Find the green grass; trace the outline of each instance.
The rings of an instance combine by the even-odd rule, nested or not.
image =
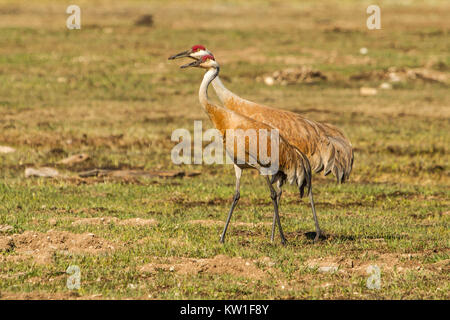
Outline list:
[[[14,227],[0,236],[0,251],[2,240],[31,232],[64,231],[77,235],[89,233],[114,244],[115,249],[102,252],[53,251],[46,264],[34,259],[41,254],[33,242],[0,253],[0,298],[28,298],[275,299],[449,299],[449,132],[450,104],[448,85],[417,80],[394,84],[393,90],[381,90],[373,97],[359,96],[360,86],[379,86],[379,79],[350,80],[350,76],[374,70],[423,67],[449,73],[449,7],[445,1],[417,2],[405,6],[392,1],[381,1],[383,30],[370,31],[365,28],[365,3],[354,1],[298,2],[233,2],[211,1],[206,6],[180,2],[114,1],[109,8],[105,2],[79,1],[82,12],[82,30],[70,31],[65,28],[65,3],[46,1],[38,3],[0,1],[0,12],[4,13],[0,27],[0,144],[17,148],[16,153],[0,154],[0,224]],[[179,62],[167,61],[168,56],[201,42],[216,54],[226,86],[247,99],[299,112],[311,119],[333,123],[343,130],[355,146],[355,164],[349,183],[335,186],[333,179],[316,175],[313,182],[319,220],[327,238],[315,244],[304,234],[315,230],[307,200],[299,200],[294,188],[285,187],[280,210],[288,246],[269,242],[272,205],[264,180],[255,173],[244,172],[240,199],[224,245],[218,242],[222,224],[189,224],[189,220],[225,221],[234,189],[234,175],[232,165],[176,166],[170,161],[171,132],[179,127],[193,130],[193,120],[203,120],[205,130],[211,124],[198,103],[197,92],[202,76],[200,70],[179,70]],[[109,168],[199,171],[199,176],[169,179],[138,179],[76,178],[78,172],[95,168]],[[330,79],[313,85],[267,86],[255,78],[274,71],[308,64],[326,74]],[[218,256],[241,257],[264,273],[259,279],[230,264],[227,272],[191,272],[172,271],[162,265],[189,265],[189,259],[211,259]],[[117,224],[73,225],[73,221],[96,217],[156,219],[157,224],[146,226]],[[52,179],[23,177],[26,166],[55,166],[67,177]],[[67,290],[65,269],[78,264],[82,273],[80,291]],[[381,270],[381,290],[371,290],[366,287],[368,265],[378,265]],[[69,168],[56,163],[62,158],[81,152],[89,153],[90,159]],[[144,13],[154,14],[154,27],[135,27],[133,23]],[[338,273],[321,273],[314,265],[339,265]],[[143,271],[142,267],[151,264],[158,265],[155,272]],[[370,49],[366,57],[359,54],[361,46]]]

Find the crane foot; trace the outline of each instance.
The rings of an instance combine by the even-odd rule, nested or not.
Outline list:
[[[321,230],[317,230],[319,231],[316,231],[316,235],[314,239],[314,243],[317,243],[320,239],[321,234]]]

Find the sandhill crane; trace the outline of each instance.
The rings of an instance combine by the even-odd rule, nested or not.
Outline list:
[[[215,90],[219,98],[226,108],[279,129],[281,135],[283,135],[289,143],[296,147],[305,154],[310,162],[313,171],[318,172],[324,171],[325,176],[332,172],[335,176],[338,183],[342,183],[349,178],[352,169],[353,161],[353,150],[350,142],[339,129],[332,125],[309,120],[299,114],[288,111],[262,105],[246,100],[233,93],[224,86],[219,77],[216,77],[212,83]],[[190,49],[170,57],[169,59],[176,59],[184,57],[188,57],[196,59],[206,54],[213,54],[202,45],[195,45]]]
[[[236,178],[236,185],[233,200],[220,240],[223,244],[228,226],[233,212],[240,197],[240,180],[243,170],[249,168],[257,169],[262,174],[267,163],[260,158],[260,154],[255,152],[249,146],[249,141],[245,140],[244,146],[246,154],[242,157],[236,148],[240,147],[235,143],[235,136],[229,136],[229,129],[246,131],[255,129],[258,148],[260,151],[260,144],[267,143],[266,148],[268,154],[273,160],[273,151],[272,146],[267,139],[263,140],[261,135],[262,129],[270,135],[273,133],[274,128],[268,125],[219,106],[213,104],[209,100],[207,91],[210,83],[216,78],[219,73],[219,65],[211,55],[205,55],[193,62],[182,66],[180,68],[195,67],[199,67],[207,70],[203,78],[199,91],[199,98],[200,102],[216,129],[218,129],[222,137],[225,148],[229,147],[228,140],[232,139],[232,150],[226,149],[227,152],[231,157],[234,163]],[[307,188],[316,225],[316,241],[320,235],[320,230],[318,222],[312,193],[311,180],[311,168],[308,160],[304,154],[299,150],[291,145],[280,135],[279,138],[277,161],[278,161],[278,171],[271,173],[271,180],[267,174],[265,178],[269,188],[274,207],[274,214],[272,228],[271,240],[274,241],[275,222],[278,226],[282,243],[286,242],[282,229],[278,211],[279,191],[286,180],[291,184],[295,182],[299,189],[300,197],[303,197],[305,187]],[[277,184],[278,192],[273,187],[274,182]],[[250,162],[251,158],[256,161]]]

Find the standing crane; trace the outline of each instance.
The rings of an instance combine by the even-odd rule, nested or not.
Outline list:
[[[218,76],[213,80],[213,86],[219,98],[226,108],[248,117],[267,124],[278,129],[290,144],[296,147],[305,154],[310,162],[313,171],[318,172],[324,171],[325,176],[332,172],[336,178],[338,183],[343,183],[348,179],[352,169],[353,163],[353,150],[350,142],[339,129],[332,125],[318,122],[307,119],[299,114],[288,111],[262,105],[246,100],[238,96],[226,88]],[[188,57],[196,59],[206,54],[213,54],[202,45],[195,45],[190,49],[170,57],[169,59],[176,59],[184,57]]]
[[[283,233],[278,211],[279,194],[275,190],[272,184],[276,183],[279,188],[287,181],[291,184],[295,182],[299,188],[300,196],[303,196],[305,186],[308,193],[316,226],[316,241],[319,237],[320,230],[316,214],[311,184],[311,168],[308,160],[302,152],[290,144],[280,135],[278,143],[277,168],[276,172],[271,172],[271,180],[264,169],[269,165],[261,159],[261,155],[250,147],[250,140],[245,140],[243,146],[235,143],[235,135],[230,136],[230,129],[235,132],[239,130],[244,131],[253,130],[257,133],[256,138],[258,146],[257,150],[261,150],[261,144],[268,143],[265,147],[269,157],[273,160],[272,146],[268,139],[263,139],[261,132],[267,132],[272,136],[274,128],[268,125],[222,107],[215,105],[209,101],[207,90],[210,84],[219,74],[219,65],[212,55],[206,54],[193,62],[181,66],[181,68],[196,67],[202,68],[207,70],[203,78],[199,91],[199,101],[215,127],[221,134],[227,152],[233,161],[236,175],[236,186],[233,201],[220,240],[223,244],[232,214],[240,197],[240,180],[243,169],[254,168],[264,175],[270,191],[274,207],[274,213],[271,238],[273,242],[276,222],[280,233],[281,241],[284,245],[286,241]],[[244,147],[244,153],[239,152],[238,147]],[[231,138],[232,144],[227,143]]]

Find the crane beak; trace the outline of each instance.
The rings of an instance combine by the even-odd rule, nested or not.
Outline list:
[[[168,59],[171,60],[177,59],[185,57],[190,57],[191,52],[192,54],[192,49],[188,49],[190,50],[184,51],[182,52],[169,57]]]
[[[184,65],[180,66],[180,68],[197,67],[201,64],[201,60],[196,60],[192,62]]]

